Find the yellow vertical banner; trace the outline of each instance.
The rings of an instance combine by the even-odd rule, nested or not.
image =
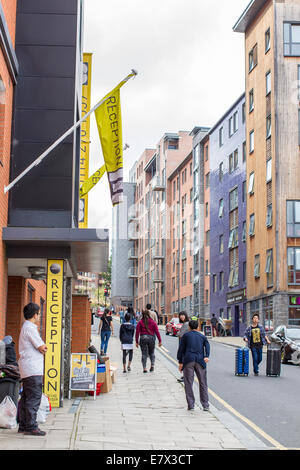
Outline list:
[[[44,377],[44,392],[49,398],[52,407],[59,407],[61,400],[61,366],[62,344],[62,322],[63,300],[63,282],[64,260],[47,260],[47,293],[46,316],[46,338],[45,342],[48,348],[45,358]]]
[[[90,132],[90,116],[87,119],[83,121],[81,125],[80,160],[80,176],[79,180],[80,186],[89,178],[89,154]],[[82,92],[82,100],[81,117],[83,117],[90,111],[91,95],[91,77],[92,53],[83,53],[83,69]],[[79,228],[88,228],[88,196],[87,194],[79,199]]]

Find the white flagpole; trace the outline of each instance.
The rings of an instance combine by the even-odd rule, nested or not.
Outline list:
[[[69,135],[91,114],[101,105],[112,96],[107,96],[107,97],[98,102],[93,108],[78,121],[58,139],[44,152],[34,161],[8,185],[9,186],[4,187],[4,195],[24,176],[33,168],[41,163],[42,160],[58,145]],[[132,71],[122,82],[127,82],[131,78],[137,76],[137,72],[133,68]]]

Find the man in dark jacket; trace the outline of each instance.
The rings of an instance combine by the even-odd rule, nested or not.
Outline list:
[[[200,401],[204,411],[209,411],[206,365],[209,362],[210,346],[207,338],[198,331],[198,321],[192,319],[189,323],[189,331],[182,336],[179,347],[177,357],[179,364],[179,370],[183,371],[186,397],[188,405],[188,410],[194,410],[195,400],[193,391],[194,373],[197,377],[199,382]]]

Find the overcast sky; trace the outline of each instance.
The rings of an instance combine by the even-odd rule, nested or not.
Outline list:
[[[244,90],[244,35],[232,32],[232,27],[248,5],[249,0],[110,0],[86,0],[84,15],[84,52],[93,52],[92,75],[92,92],[91,101],[93,105],[122,80],[134,67],[138,72],[138,76],[127,83],[121,90],[121,101],[123,124],[123,144],[128,143],[131,147],[124,152],[124,173],[126,182],[129,170],[146,148],[155,148],[164,132],[190,131],[196,126],[212,127]],[[112,208],[106,175],[89,194],[89,228],[111,228]],[[94,116],[91,116],[90,175],[104,163]]]

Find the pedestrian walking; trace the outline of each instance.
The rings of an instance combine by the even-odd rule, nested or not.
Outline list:
[[[105,308],[102,316],[101,316],[99,325],[98,332],[101,336],[101,353],[102,355],[107,353],[108,343],[111,335],[113,335],[113,322],[112,317],[109,313],[109,309]]]
[[[212,331],[212,335],[213,337],[218,336],[217,327],[218,321],[216,317],[215,318],[215,314],[212,314],[212,317],[210,321],[211,321]]]
[[[155,311],[151,310],[151,304],[147,304],[146,306],[146,310],[147,309],[149,313],[151,318],[158,324],[158,317]]]
[[[148,355],[150,358],[151,365],[150,369],[150,373],[154,371],[155,359],[155,338],[157,337],[159,343],[159,347],[161,347],[161,337],[158,328],[157,324],[150,316],[150,312],[147,310],[143,310],[141,319],[138,323],[136,329],[136,347],[140,345],[142,354],[142,358],[143,372],[147,374],[147,361]]]
[[[128,354],[128,362],[127,371],[130,372],[131,370],[131,365],[133,357],[133,341],[135,329],[134,325],[131,322],[131,317],[129,313],[126,313],[125,318],[125,322],[121,325],[119,333],[119,337],[121,342],[121,348],[123,352],[123,373],[126,373],[126,359]]]
[[[119,313],[120,317],[120,323],[121,325],[124,321],[124,312],[122,308]]]
[[[25,320],[22,326],[19,341],[19,351],[20,357],[18,362],[23,389],[19,403],[19,425],[18,432],[28,435],[39,436],[45,436],[46,432],[39,429],[37,422],[37,413],[41,402],[43,381],[44,365],[44,356],[47,351],[47,347],[38,332],[38,325],[40,321],[40,306],[34,303],[29,303],[24,307],[23,312]]]
[[[265,330],[263,326],[259,324],[259,315],[255,313],[252,317],[252,323],[246,328],[244,336],[244,340],[247,344],[250,349],[252,354],[253,366],[254,375],[257,376],[259,375],[259,365],[262,361],[263,345],[267,343],[271,345],[271,342],[267,336]]]
[[[136,320],[136,316],[133,308],[129,306],[127,314],[128,313],[130,317],[130,320],[129,320],[131,324],[132,324],[135,328],[137,323]],[[126,320],[126,313],[125,315],[125,322]]]
[[[179,347],[177,357],[179,364],[179,370],[183,371],[184,377],[185,392],[188,406],[188,410],[194,410],[195,400],[193,389],[194,376],[196,373],[199,383],[200,401],[204,411],[208,411],[209,409],[206,365],[209,361],[210,349],[209,343],[206,337],[198,331],[199,325],[198,321],[194,320],[190,320],[189,325],[189,331],[182,336]]]
[[[179,323],[183,324],[182,325],[182,326],[178,333],[179,343],[180,344],[181,339],[185,333],[189,331],[189,318],[186,312],[184,311],[183,311],[179,313]],[[183,376],[179,379],[177,380],[180,382],[184,382],[184,378]]]

